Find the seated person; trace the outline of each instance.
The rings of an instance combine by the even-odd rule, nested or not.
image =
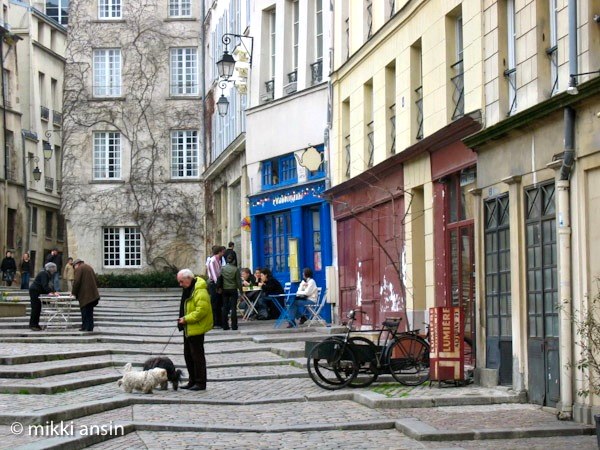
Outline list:
[[[256,285],[256,280],[249,268],[242,268],[240,272],[243,291],[245,291],[247,287],[248,291],[246,292],[242,292],[240,299],[239,308],[245,311],[248,307],[247,301],[252,301],[258,295],[260,291],[254,291],[250,290]]]
[[[254,272],[254,276],[256,284],[255,285],[259,287],[262,287],[263,282],[262,281],[261,270],[260,268],[256,268]]]
[[[292,327],[296,325],[294,320],[299,319],[302,325],[307,320],[305,310],[306,310],[305,306],[309,304],[316,304],[318,300],[317,296],[318,294],[318,289],[315,280],[312,278],[313,274],[311,268],[303,268],[303,279],[298,288],[295,299],[289,309],[289,317],[293,318],[294,322],[289,324],[288,327]]]
[[[241,271],[242,285],[243,287],[252,288],[256,285],[256,279],[252,273],[251,272],[249,268],[242,268]]]
[[[279,295],[284,294],[284,290],[280,282],[275,278],[274,278],[270,269],[266,268],[261,269],[262,289],[262,297],[257,301],[258,320],[276,319],[280,316],[278,310],[272,303],[272,301],[277,301],[282,305],[284,300],[282,298],[278,298],[271,300],[264,298],[273,295]]]

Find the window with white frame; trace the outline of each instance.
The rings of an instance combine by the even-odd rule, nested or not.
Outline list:
[[[93,178],[96,180],[117,180],[121,178],[121,134],[118,132],[93,132]]]
[[[170,52],[171,86],[171,95],[198,95],[198,75],[197,52],[197,48],[172,48]]]
[[[93,51],[93,74],[94,78],[93,83],[93,91],[94,97],[117,97],[121,95],[121,49],[98,49]]]
[[[171,174],[172,178],[194,178],[198,176],[198,132],[194,130],[177,130],[171,132]]]
[[[270,35],[270,79],[274,79],[275,75],[276,50],[276,13],[275,9],[270,11],[270,31],[269,29]]]
[[[169,0],[169,17],[191,17],[191,0]]]
[[[293,69],[297,70],[298,66],[299,54],[299,20],[300,22],[299,13],[299,0],[294,0],[293,5]]]
[[[103,230],[103,253],[104,267],[141,267],[141,235],[139,227],[105,227]]]
[[[98,0],[98,15],[99,19],[121,19],[122,15],[122,11],[121,0]]]
[[[316,0],[315,7],[315,53],[317,61],[322,60],[323,56],[323,13],[322,0]]]

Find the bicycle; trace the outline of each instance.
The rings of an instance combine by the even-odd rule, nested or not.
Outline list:
[[[397,331],[401,319],[388,319],[383,322],[383,328],[379,330],[377,344],[361,336],[351,336],[353,322],[359,310],[353,310],[348,313],[348,322],[345,335],[331,337],[315,345],[309,352],[307,366],[310,378],[320,387],[330,390],[340,389],[346,386],[355,387],[366,387],[376,381],[380,373],[390,373],[395,380],[407,386],[418,386],[429,379],[429,343],[418,334],[418,330],[402,332]]]

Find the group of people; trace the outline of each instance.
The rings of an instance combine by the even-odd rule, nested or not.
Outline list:
[[[32,267],[32,263],[29,252],[24,252],[18,267],[13,255],[12,251],[7,251],[1,263],[0,269],[2,272],[2,279],[6,284],[6,286],[12,286],[17,274],[20,274],[20,289],[29,289],[31,279]],[[57,248],[53,248],[47,256],[45,260],[45,264],[51,262],[55,264],[57,268],[52,280],[56,291],[60,290],[60,274],[62,263],[62,258]],[[67,290],[71,292],[74,280],[74,275],[73,258],[68,258],[63,273],[63,278],[67,284]]]

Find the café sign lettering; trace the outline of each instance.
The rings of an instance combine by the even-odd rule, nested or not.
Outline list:
[[[305,193],[302,192],[298,193],[293,193],[283,194],[273,198],[272,202],[273,206],[276,206],[301,200],[304,198],[304,194]]]

